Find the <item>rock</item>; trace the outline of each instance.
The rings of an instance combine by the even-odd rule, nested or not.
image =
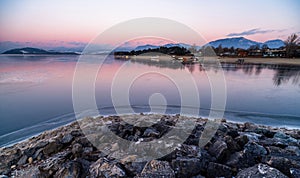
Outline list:
[[[274,138],[282,139],[288,142],[296,142],[297,144],[297,139],[293,138],[290,136],[289,136],[286,134],[282,132],[277,132],[276,134],[275,132]]]
[[[45,148],[41,148],[39,149],[33,154],[32,158],[34,159],[41,160],[43,156],[43,149]]]
[[[273,167],[277,169],[286,175],[291,176],[290,173],[290,168],[296,168],[300,169],[300,164],[295,161],[282,157],[277,157],[274,156],[270,157],[268,161],[265,162],[272,167]]]
[[[21,150],[17,148],[9,148],[0,152],[0,174],[8,174],[10,171],[11,166],[17,164],[17,163],[22,156]]]
[[[300,176],[300,169],[291,168],[290,170],[290,174],[292,178],[299,178]]]
[[[160,133],[155,129],[153,128],[148,128],[144,131],[143,136],[146,137],[155,137],[159,136]]]
[[[31,157],[28,158],[28,163],[31,164],[32,164],[33,160],[33,158]]]
[[[143,169],[147,162],[135,162],[137,158],[137,155],[130,155],[120,160],[120,162],[125,168],[130,175],[128,176],[133,176],[141,173]]]
[[[284,148],[283,149],[287,147],[289,144],[287,140],[284,140],[276,138],[266,138],[268,139],[260,140],[259,139],[258,143],[264,146],[275,146],[280,148]]]
[[[250,153],[251,155],[258,156],[262,156],[267,154],[268,153],[266,149],[262,146],[254,142],[248,142],[244,147],[244,152],[246,153]]]
[[[285,150],[291,153],[291,154],[299,157],[300,155],[300,151],[299,147],[295,146],[289,146],[285,148]]]
[[[181,157],[171,161],[171,166],[175,172],[176,176],[179,177],[189,177],[198,175],[203,168],[204,166],[200,160],[201,159],[195,158],[183,158]]]
[[[59,152],[60,150],[63,146],[59,143],[55,141],[52,141],[50,142],[44,147],[43,152],[45,155],[48,155]]]
[[[60,167],[58,171],[54,174],[54,177],[67,178],[71,177],[73,178],[77,178],[81,177],[81,168],[82,170],[81,164],[75,161],[71,161],[69,162],[68,162],[62,165],[62,167]]]
[[[300,159],[298,149],[300,148],[293,146],[289,146],[284,149],[279,147],[274,146],[271,146],[267,147],[267,149],[269,153],[270,156],[274,156],[283,157],[294,160],[299,161],[300,161]]]
[[[71,152],[69,151],[64,151],[66,152],[61,152],[54,155],[46,160],[38,166],[38,168],[42,176],[40,177],[50,177],[54,175],[56,171],[57,171],[61,168],[63,163],[68,159],[71,154]]]
[[[227,145],[224,141],[218,140],[210,146],[208,152],[209,150],[209,154],[210,154],[216,158],[218,160],[225,160],[228,155],[229,155],[229,151],[227,147]]]
[[[242,150],[241,149],[241,148],[237,142],[233,140],[234,139],[230,136],[225,136],[225,141],[227,146],[230,151],[230,152],[234,152]]]
[[[112,162],[104,158],[101,158],[98,160],[90,166],[89,170],[90,174],[89,177],[94,178],[99,177],[103,177],[107,178],[112,177],[125,177],[126,175],[125,171],[118,165],[114,162]]]
[[[235,138],[239,136],[239,134],[237,130],[231,130],[227,132],[227,135],[232,136],[230,137]]]
[[[78,156],[82,153],[83,149],[82,145],[78,143],[75,143],[72,147],[72,153],[76,156]]]
[[[164,161],[153,160],[149,162],[148,162],[145,166],[142,172],[135,177],[138,178],[147,178],[158,177],[162,177],[175,178],[175,174],[173,170],[171,168],[168,162]]]
[[[245,144],[247,144],[249,140],[247,136],[246,135],[242,135],[237,137],[236,136],[235,140],[240,147],[241,148],[243,148]]]
[[[226,163],[226,165],[230,166],[236,169],[241,169],[249,167],[255,165],[257,162],[251,154],[244,153],[243,151],[239,151],[241,152],[236,152],[231,155]]]
[[[64,136],[63,137],[61,140],[61,143],[64,144],[68,144],[72,142],[74,138],[72,134],[69,133]]]
[[[290,137],[285,134],[286,133],[280,132],[276,132],[273,137],[276,138],[283,139],[287,139]]]
[[[245,123],[244,124],[244,131],[253,131],[257,129],[258,127],[258,126],[252,123],[247,122]]]
[[[243,135],[247,136],[249,141],[255,141],[255,142],[259,141],[260,138],[261,140],[262,135],[252,132],[244,132],[240,134]]]
[[[286,176],[278,170],[267,165],[263,164],[259,164],[252,167],[248,168],[247,168],[239,172],[238,173],[236,177],[237,178],[245,178],[254,177],[275,178],[279,177],[282,178],[287,178],[287,176]]]
[[[268,129],[262,128],[258,128],[253,131],[258,134],[263,134],[265,136],[269,138],[273,138],[273,137],[275,133],[275,132],[272,131]]]
[[[17,165],[20,165],[18,166],[25,164],[27,161],[28,157],[25,155],[23,155],[18,162]]]
[[[207,177],[210,178],[220,177],[231,178],[232,176],[232,171],[230,167],[220,164],[216,163],[210,162],[207,169]]]

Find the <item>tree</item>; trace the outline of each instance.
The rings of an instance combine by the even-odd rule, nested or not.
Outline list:
[[[263,53],[267,51],[269,48],[267,44],[263,44],[261,48]]]
[[[217,53],[216,51],[217,55],[224,55],[222,53],[224,52],[221,44],[217,47],[217,51],[216,49]]]
[[[193,44],[188,50],[193,54],[197,52],[197,48],[196,44]]]
[[[300,43],[300,39],[298,35],[297,34],[293,34],[291,35],[290,35],[284,43],[285,43],[286,53],[287,57],[295,57],[296,55],[297,49],[300,44],[298,43]]]

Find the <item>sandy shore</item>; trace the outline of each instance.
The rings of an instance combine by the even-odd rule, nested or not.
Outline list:
[[[178,140],[180,135],[187,130],[179,131],[153,147],[143,145],[161,138],[169,132],[180,127],[177,124],[178,120],[191,119],[187,117],[178,115],[174,116],[153,114],[147,115],[128,115],[126,119],[137,119],[141,122],[155,120],[154,124],[148,127],[140,127],[127,124],[118,116],[113,116],[89,118],[46,132],[23,142],[18,143],[10,147],[0,149],[0,177],[10,176],[21,177],[134,177],[138,178],[163,177],[192,177],[196,178],[209,177],[235,177],[239,178],[251,176],[258,177],[300,177],[300,130],[268,127],[247,123],[242,124],[223,121],[219,122],[213,135],[203,137],[208,139],[204,146],[199,146],[203,134],[214,128],[209,123],[207,119],[195,118],[195,128],[189,134],[188,138],[175,146],[170,153],[161,155],[158,159],[148,160],[141,159],[141,154],[143,158],[152,153],[159,153],[172,146],[173,141]],[[116,140],[107,138],[108,133],[105,127],[122,139],[129,141],[129,145],[125,146]],[[115,158],[122,153],[120,160]]]

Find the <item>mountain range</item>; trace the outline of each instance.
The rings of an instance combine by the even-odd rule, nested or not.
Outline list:
[[[1,54],[39,54],[56,55],[77,55],[80,53],[72,52],[62,52],[52,51],[48,51],[43,49],[27,47],[25,48],[19,48],[13,49],[6,51],[3,53]]]
[[[229,48],[232,47],[237,48],[248,49],[250,46],[257,45],[260,47],[264,46],[262,45],[266,45],[270,48],[279,48],[283,46],[284,46],[284,42],[281,40],[280,39],[270,40],[263,43],[250,40],[243,37],[238,37],[236,38],[228,38],[212,41],[205,45],[206,46],[219,47],[217,46],[222,45],[223,49],[225,47]]]
[[[0,42],[0,53],[13,54],[11,53],[18,54],[35,54],[66,53],[64,54],[73,53],[81,53],[87,44],[83,43],[77,44],[70,47],[64,46],[55,47],[51,46],[52,47],[46,46],[38,47],[37,44],[29,43],[7,42]],[[265,42],[258,42],[242,37],[238,37],[234,38],[227,38],[215,40],[208,43],[202,46],[211,46],[217,48],[220,44],[223,48],[225,47],[230,48],[230,47],[247,49],[251,46],[256,45],[260,47],[266,45],[270,48],[279,48],[284,46],[284,42],[279,39],[270,40]],[[148,44],[136,46],[129,44],[131,43],[127,41],[126,46],[119,47],[113,51],[127,51],[136,50],[134,51],[149,49],[153,49],[161,47],[162,46],[154,45]],[[193,45],[182,43],[168,43],[170,44],[161,45],[164,47],[172,47],[177,46],[189,49]],[[100,53],[97,51],[109,51],[110,46],[100,45],[95,45],[95,54]],[[32,51],[28,48],[26,50],[22,49],[27,47],[27,46],[31,46],[37,49],[41,48],[46,49],[44,52],[37,50]],[[195,47],[200,50],[201,46],[196,46]]]

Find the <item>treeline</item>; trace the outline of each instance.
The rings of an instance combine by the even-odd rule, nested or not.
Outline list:
[[[151,49],[152,48],[142,50],[134,51],[136,50],[128,51],[116,51],[115,50],[114,55],[124,56],[123,55],[133,56],[131,55],[139,55],[147,53],[154,52],[161,53],[169,55],[186,56],[192,56],[192,53],[187,49],[183,47],[175,46],[173,47],[162,47]]]

